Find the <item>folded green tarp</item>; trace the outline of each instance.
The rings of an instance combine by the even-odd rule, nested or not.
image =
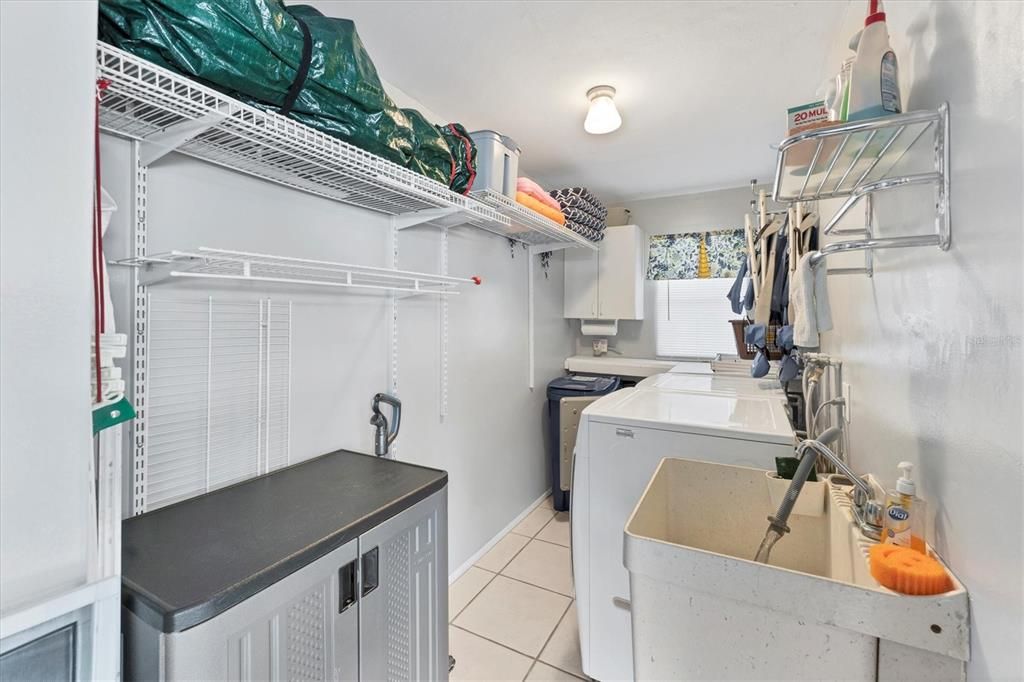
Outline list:
[[[444,136],[416,111],[399,109],[387,94],[351,20],[326,17],[310,6],[286,6],[278,0],[100,0],[99,36],[106,42],[162,66],[187,75],[259,107],[275,111],[447,185],[459,175],[455,158]]]

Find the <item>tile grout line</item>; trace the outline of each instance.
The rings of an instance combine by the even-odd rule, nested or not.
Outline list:
[[[502,568],[497,571],[491,571],[475,564],[472,566],[478,568],[481,570],[492,573],[492,578],[487,581],[487,582],[455,616],[450,616],[449,624],[450,624],[473,603],[494,580],[496,577],[501,576],[512,580],[516,580],[508,576],[504,576],[502,572],[529,544],[528,540],[502,567]],[[509,535],[513,533],[511,531],[500,539],[502,540]],[[542,589],[546,589],[539,586],[533,586]],[[523,583],[528,585],[531,583]],[[555,594],[561,594],[556,592]]]
[[[545,663],[547,662],[540,661],[540,657],[550,642],[558,628],[564,620],[568,612],[572,607],[575,600],[571,600],[554,628],[547,638],[524,677],[524,682],[536,666],[538,661],[555,669],[575,677],[576,676],[553,665]]]
[[[492,572],[474,565],[474,567],[491,574],[491,577],[469,601],[454,615],[450,615],[449,620],[449,625],[453,624],[454,620],[470,606],[476,599],[500,574]]]
[[[567,598],[574,602],[576,596],[559,592],[555,590],[528,582],[524,580],[503,574],[497,574],[502,577],[515,582],[542,590],[561,597]]]

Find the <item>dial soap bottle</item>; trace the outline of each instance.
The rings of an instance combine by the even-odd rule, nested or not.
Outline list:
[[[888,491],[883,522],[884,526],[882,542],[913,549],[922,553],[927,553],[924,535],[924,522],[927,503],[915,496],[916,487],[911,475],[913,464],[905,461],[897,464],[901,474],[894,490]]]

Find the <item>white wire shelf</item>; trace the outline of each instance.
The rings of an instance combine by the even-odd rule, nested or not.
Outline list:
[[[174,150],[230,169],[333,200],[392,215],[423,213],[424,221],[447,225],[468,224],[496,231],[508,227],[509,220],[490,207],[453,192],[445,186],[377,156],[273,112],[260,110],[159,66],[101,42],[97,44],[98,76],[109,83],[101,99],[100,124],[103,131],[144,142],[142,153],[146,165]]]
[[[116,264],[144,268],[139,279],[147,286],[172,280],[197,279],[256,282],[270,284],[401,292],[408,295],[457,295],[459,285],[482,283],[479,277],[462,278],[442,275],[341,263],[201,247],[193,251],[173,251],[149,256],[117,260]]]
[[[947,103],[934,110],[918,111],[821,128],[797,134],[783,140],[779,148],[773,198],[782,202],[806,202],[837,198],[847,199],[822,228],[822,234],[847,235],[859,234],[866,238],[827,244],[811,260],[816,265],[833,253],[936,245],[941,250],[948,250],[951,242],[949,162],[949,113]],[[888,190],[929,184],[935,188],[934,233],[891,237],[875,237],[871,223],[862,228],[835,229],[839,223],[859,201]],[[914,161],[921,164],[927,158],[929,167],[918,172],[896,172],[898,165],[911,150]],[[835,274],[872,273],[870,264],[864,268],[843,268],[835,270]]]
[[[471,192],[473,198],[497,211],[509,220],[509,226],[489,225],[481,227],[490,231],[530,245],[536,251],[542,251],[546,249],[555,250],[560,248],[579,247],[597,250],[598,244],[542,215],[510,199],[503,194],[487,189]]]

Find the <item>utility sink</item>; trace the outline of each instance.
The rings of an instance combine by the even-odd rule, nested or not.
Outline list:
[[[774,511],[764,470],[688,460],[663,459],[626,525],[624,559],[629,571],[635,679],[668,679],[963,680],[969,653],[968,595],[954,576],[954,590],[935,596],[903,596],[880,586],[870,575],[867,553],[873,541],[863,536],[853,517],[848,481],[839,476],[827,477],[823,486],[803,490],[803,494],[825,497],[821,504],[802,505],[816,513],[790,517],[791,532],[776,544],[768,565],[752,561],[767,527],[767,516]]]

